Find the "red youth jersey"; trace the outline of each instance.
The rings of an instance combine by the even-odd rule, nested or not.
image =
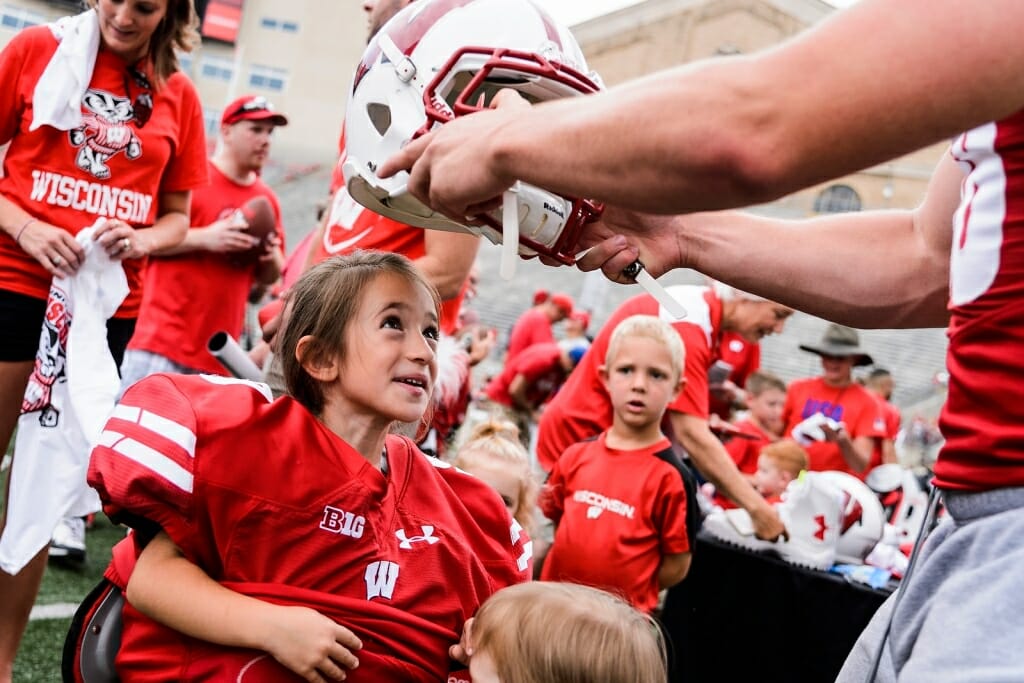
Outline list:
[[[686,357],[684,366],[685,386],[667,410],[704,418],[709,416],[707,369],[716,360],[721,332],[722,303],[709,288],[697,286],[672,286],[666,290],[686,307],[687,319],[675,321],[667,312],[663,312],[657,300],[646,294],[630,298],[614,311],[565,383],[545,409],[539,423],[537,453],[540,466],[548,472],[568,446],[594,436],[611,426],[613,415],[611,402],[597,369],[605,363],[610,337],[616,326],[627,317],[638,314],[659,315],[670,322],[683,341]]]
[[[225,331],[237,340],[242,331],[247,300],[256,266],[239,266],[228,255],[204,251],[193,251],[177,255],[155,257],[150,260],[146,274],[143,301],[134,334],[127,348],[155,353],[194,370],[227,376],[227,371],[207,350],[207,343],[216,332]],[[279,202],[274,192],[260,178],[250,185],[241,185],[224,175],[212,162],[208,165],[210,184],[193,192],[191,216],[192,230],[200,230],[216,221],[230,216],[254,196],[265,196],[271,201],[277,222],[277,236],[284,241]]]
[[[945,488],[972,491],[1024,486],[1024,280],[1024,110],[998,122],[986,124],[965,133],[951,147],[953,155],[965,171],[961,202],[953,221],[949,342],[946,365],[950,375],[947,399],[939,423],[945,442],[934,469],[936,485]]]
[[[531,407],[537,408],[553,396],[567,376],[562,363],[562,349],[556,342],[532,345],[515,357],[511,363],[506,362],[502,372],[490,381],[484,391],[488,398],[495,402],[508,407],[516,407],[509,392],[509,387],[518,375],[523,375],[527,385],[526,396]]]
[[[794,426],[818,412],[838,422],[843,422],[851,438],[865,436],[877,439],[885,436],[885,423],[874,396],[861,385],[854,383],[841,387],[828,386],[821,377],[794,380],[788,387],[782,418],[785,425],[784,434],[791,437]],[[818,440],[805,448],[808,454],[809,471],[838,470],[863,478],[868,471],[856,472],[848,466],[837,444]]]
[[[414,261],[426,255],[425,229],[401,223],[372,212],[351,198],[345,186],[341,169],[346,158],[345,145],[345,135],[343,129],[339,142],[339,158],[332,175],[331,188],[332,199],[322,240],[318,243],[311,245],[312,255],[311,264],[316,264],[332,256],[348,254],[358,249],[382,251],[401,254]],[[469,282],[463,284],[457,296],[442,302],[440,328],[447,334],[452,334],[458,328],[458,314]]]
[[[92,77],[82,102],[83,121],[80,127],[67,132],[45,125],[31,132],[33,89],[59,44],[48,26],[38,26],[21,30],[0,53],[0,130],[0,144],[10,142],[3,164],[4,174],[0,181],[0,194],[36,218],[68,231],[72,236],[101,218],[120,219],[135,227],[148,227],[156,220],[161,193],[187,191],[206,184],[205,141],[201,102],[191,81],[181,72],[173,74],[157,92],[142,88],[129,73],[129,65],[119,57],[101,48],[98,52]],[[52,277],[40,264],[20,248],[12,237],[0,230],[0,288],[45,300]],[[136,318],[141,300],[144,259],[127,259],[123,263],[131,290],[115,317]],[[149,120],[141,127],[133,121],[135,100],[147,91],[152,94],[153,108]],[[140,66],[152,84],[152,64]]]
[[[521,315],[514,324],[510,332],[508,347],[504,363],[507,365],[526,349],[538,344],[546,344],[555,342],[550,319],[543,311],[537,308],[530,308]]]
[[[541,580],[569,581],[605,589],[622,596],[638,609],[649,613],[656,607],[659,588],[657,575],[663,556],[690,552],[686,528],[686,494],[682,476],[673,462],[669,441],[665,439],[647,448],[627,451],[608,448],[605,432],[596,438],[570,447],[555,464],[541,497],[542,510],[557,526],[553,543],[543,565]]]
[[[92,456],[87,480],[100,494],[107,514],[150,532],[159,524],[190,559],[215,579],[238,591],[279,603],[312,607],[351,629],[363,642],[359,668],[347,674],[350,681],[443,681],[449,672],[448,646],[457,642],[465,622],[492,592],[530,577],[531,544],[490,486],[418,451],[408,439],[389,435],[386,446],[387,474],[380,472],[294,400],[286,396],[272,403],[265,385],[208,376],[154,375],[131,387],[113,413]],[[117,667],[123,679],[136,681],[203,680],[235,680],[244,669],[246,681],[298,680],[264,654],[198,642],[154,623],[129,606],[124,611],[124,629]],[[248,667],[259,657],[259,677]]]

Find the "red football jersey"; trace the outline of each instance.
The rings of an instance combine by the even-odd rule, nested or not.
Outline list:
[[[443,681],[450,667],[446,648],[459,640],[465,620],[497,589],[529,578],[531,545],[491,487],[439,461],[425,457],[406,438],[387,437],[387,475],[375,468],[293,399],[285,397],[271,403],[266,386],[207,376],[154,375],[133,386],[115,409],[92,456],[88,481],[100,492],[107,515],[139,525],[143,519],[161,526],[188,557],[213,578],[239,591],[277,602],[313,607],[354,631],[363,640],[359,668],[349,673],[349,681]],[[117,662],[122,678],[141,681],[188,680],[201,674],[217,680],[232,680],[260,654],[198,642],[170,631],[129,608],[124,612],[124,632]],[[281,667],[262,654],[259,680],[292,680]]]
[[[188,368],[209,373],[227,375],[227,371],[207,350],[208,341],[216,332],[225,331],[237,340],[242,331],[247,298],[253,282],[254,266],[239,266],[226,255],[204,251],[194,251],[177,255],[152,258],[147,269],[143,302],[129,348],[156,353]],[[200,230],[216,221],[230,216],[254,196],[265,196],[271,202],[277,222],[277,234],[283,245],[284,235],[278,198],[260,178],[250,185],[241,185],[224,175],[212,162],[208,166],[211,183],[193,193],[191,219],[193,230]]]
[[[550,320],[544,312],[536,308],[530,308],[517,319],[509,333],[508,347],[505,358],[506,366],[525,350],[536,344],[547,344],[555,342]]]
[[[859,384],[852,383],[844,387],[827,386],[821,376],[793,381],[788,387],[782,418],[785,425],[784,434],[791,437],[794,427],[805,419],[817,413],[821,413],[838,422],[843,422],[852,439],[863,436],[878,438],[885,436],[885,421],[872,394]],[[865,474],[855,472],[847,464],[841,453],[838,445],[824,441],[817,441],[805,447],[809,461],[809,469],[813,471],[838,470],[860,477]]]
[[[938,486],[969,491],[1024,486],[1024,316],[1024,118],[1024,110],[1001,121],[980,126],[962,135],[952,146],[952,152],[965,171],[961,204],[953,220],[949,341],[947,367],[949,374],[948,398],[940,418],[940,428],[946,440],[934,469]]]
[[[515,407],[508,389],[517,375],[523,375],[527,385],[526,397],[533,408],[537,408],[553,396],[565,379],[566,374],[561,362],[562,349],[556,342],[533,345],[522,352],[510,363],[506,363],[501,373],[493,378],[485,388],[485,393],[492,401],[508,407]]]
[[[613,416],[610,400],[597,369],[605,363],[610,337],[615,327],[627,317],[638,314],[659,315],[669,320],[683,341],[686,356],[684,370],[686,385],[674,401],[668,405],[668,410],[707,418],[709,398],[707,371],[717,356],[721,328],[722,304],[709,288],[694,286],[672,286],[667,291],[687,308],[687,319],[675,321],[662,312],[657,300],[646,294],[631,298],[614,311],[563,386],[547,406],[539,422],[537,453],[540,464],[547,472],[568,446],[596,435],[611,426]]]
[[[32,102],[35,85],[59,45],[47,25],[19,31],[0,54],[0,113],[0,144],[10,142],[3,164],[0,194],[37,218],[75,234],[102,218],[118,218],[136,227],[147,227],[156,220],[160,193],[192,190],[206,184],[205,139],[201,104],[193,84],[183,73],[174,73],[158,91],[144,89],[129,75],[126,61],[100,48],[89,87],[82,101],[83,123],[72,131],[61,131],[46,125],[30,132],[33,115]],[[42,266],[19,247],[11,236],[0,230],[0,288],[46,300],[52,276]],[[115,316],[135,318],[140,304],[145,260],[128,259],[123,262],[131,291]],[[142,127],[133,121],[134,101],[148,91],[154,103],[150,117]],[[143,68],[152,84],[152,65]]]
[[[554,466],[541,498],[543,512],[557,525],[554,541],[542,567],[541,580],[570,581],[602,588],[622,596],[639,609],[649,613],[656,607],[659,588],[657,574],[663,556],[690,551],[686,528],[686,493],[681,473],[673,463],[668,439],[643,449],[624,451],[607,448],[605,432],[596,438],[570,447]]]

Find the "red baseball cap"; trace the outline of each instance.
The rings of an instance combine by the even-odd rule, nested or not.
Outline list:
[[[574,320],[580,323],[584,331],[589,327],[590,321],[590,315],[586,310],[578,309],[573,311],[569,317]]]
[[[555,293],[550,298],[551,303],[563,312],[567,316],[572,314],[574,307],[574,303],[571,297],[563,293]]]
[[[223,111],[221,125],[232,125],[244,120],[257,121],[269,121],[276,126],[284,126],[288,124],[287,117],[275,111],[273,105],[266,97],[258,95],[247,95],[239,98],[230,103]]]

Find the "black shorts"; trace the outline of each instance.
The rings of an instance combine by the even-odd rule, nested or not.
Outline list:
[[[46,300],[0,289],[0,362],[24,362],[34,360],[40,343],[40,338],[46,307]],[[132,335],[135,327],[135,319],[121,319],[113,318],[107,321],[107,343],[116,364],[120,368],[126,346]]]

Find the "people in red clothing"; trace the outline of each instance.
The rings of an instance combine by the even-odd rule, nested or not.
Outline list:
[[[688,572],[691,556],[686,524],[687,496],[680,463],[660,427],[666,409],[683,386],[682,363],[685,352],[680,338],[668,324],[654,316],[638,315],[626,318],[615,328],[599,371],[613,407],[612,425],[594,439],[572,445],[555,464],[541,497],[542,512],[556,525],[554,540],[541,571],[541,580],[579,582],[624,596],[635,608],[650,614],[657,605],[658,592],[681,581]]]
[[[5,449],[11,438],[39,344],[51,279],[76,273],[85,254],[75,235],[95,224],[93,237],[111,258],[122,261],[131,289],[107,327],[107,343],[118,365],[132,331],[142,294],[142,275],[148,253],[179,242],[187,229],[190,191],[206,183],[205,148],[201,103],[193,84],[178,68],[177,53],[188,52],[198,41],[193,3],[186,0],[89,0],[89,11],[51,23],[27,28],[14,35],[0,53],[0,143],[8,144],[0,184],[0,359],[0,443]],[[16,650],[36,594],[47,555],[42,551],[14,577],[0,571],[0,681],[9,681]]]
[[[489,401],[504,408],[506,415],[520,430],[520,437],[527,446],[539,409],[555,395],[567,377],[586,353],[586,349],[579,347],[566,348],[555,342],[534,344],[520,353],[510,362],[506,362],[502,372],[493,378],[484,389],[484,394]]]
[[[801,471],[808,469],[808,459],[806,451],[792,439],[784,439],[764,446],[760,452],[752,482],[757,491],[771,503],[780,502],[782,493],[792,480],[797,478]]]
[[[728,370],[728,374],[723,382],[717,385],[711,384],[710,412],[727,421],[731,420],[733,411],[738,405],[742,406],[743,393],[748,377],[760,367],[761,351],[759,343],[750,342],[734,332],[727,332],[723,334],[720,346],[720,361]]]
[[[783,415],[786,435],[805,441],[811,470],[838,470],[863,478],[868,471],[871,454],[877,442],[885,433],[885,423],[874,397],[852,378],[852,367],[872,364],[871,356],[861,348],[857,331],[845,326],[830,323],[818,344],[801,344],[799,349],[820,355],[823,371],[821,376],[793,381],[788,388]]]
[[[509,333],[508,346],[504,364],[509,364],[521,352],[534,345],[555,342],[552,326],[569,317],[573,313],[574,304],[571,297],[563,293],[555,293],[540,303],[528,309],[514,323]]]
[[[725,443],[725,448],[739,470],[751,484],[758,469],[759,457],[763,448],[777,440],[782,434],[782,412],[786,394],[786,384],[778,377],[766,371],[758,370],[751,375],[747,381],[746,402],[748,409],[746,416],[734,424],[736,431]],[[713,485],[705,484],[708,489],[703,488],[713,499],[713,503],[725,509],[737,507],[735,503],[715,490]]]
[[[578,346],[584,349],[588,349],[592,341],[587,334],[591,318],[590,312],[580,309],[576,309],[564,320],[563,327],[563,338],[558,342],[564,347],[569,348]]]
[[[247,299],[254,282],[268,286],[278,279],[284,259],[284,238],[278,198],[259,176],[269,154],[271,137],[276,126],[287,125],[287,117],[275,111],[272,104],[262,96],[245,95],[235,100],[222,111],[219,145],[209,161],[210,184],[193,193],[191,227],[182,243],[154,254],[146,274],[146,287],[136,329],[128,347],[121,373],[125,389],[144,377],[157,372],[229,374],[206,349],[212,335],[224,331],[237,340],[242,330]],[[259,239],[247,233],[238,213],[247,201],[259,196],[266,197],[272,205],[277,223],[276,233],[264,242],[264,253],[255,264],[239,262],[235,256],[259,243]]]
[[[208,376],[153,375],[130,388],[109,420],[101,444],[93,453],[89,476],[109,515],[136,528],[129,540],[142,550],[127,586],[117,673],[130,681],[216,680],[278,681],[346,678],[350,681],[445,681],[452,667],[447,649],[459,641],[465,623],[492,592],[530,577],[530,542],[489,485],[438,460],[423,456],[408,439],[388,433],[393,422],[416,422],[428,406],[435,380],[439,306],[435,291],[405,257],[377,252],[361,252],[317,265],[299,281],[291,297],[280,345],[290,395],[273,402],[265,385]],[[239,453],[254,455],[258,466],[239,466]]]
[[[672,436],[686,451],[696,468],[721,491],[749,511],[760,536],[774,538],[781,534],[783,527],[774,509],[766,505],[740,473],[709,425],[708,367],[716,360],[722,331],[734,330],[753,342],[781,330],[792,309],[728,287],[674,286],[668,288],[668,293],[682,303],[688,313],[686,319],[670,323],[683,341],[686,352],[683,389],[668,407]],[[546,407],[540,419],[537,447],[538,462],[543,469],[550,470],[568,446],[598,434],[610,425],[613,417],[611,402],[598,370],[614,329],[623,319],[636,314],[659,315],[662,309],[656,299],[645,294],[628,300],[614,311],[596,337],[590,349],[555,397]]]
[[[782,415],[786,394],[786,385],[780,378],[766,371],[758,370],[749,377],[745,393],[748,410],[745,417],[734,424],[744,436],[734,436],[725,446],[740,472],[751,476],[756,470],[758,456],[764,446],[776,440],[781,436],[783,429]]]
[[[878,447],[873,451],[869,469],[878,465],[898,462],[895,444],[901,425],[901,415],[899,409],[890,402],[894,387],[894,380],[890,372],[886,368],[875,367],[868,375],[864,384],[865,388],[875,396],[885,421],[885,436],[879,439]]]

